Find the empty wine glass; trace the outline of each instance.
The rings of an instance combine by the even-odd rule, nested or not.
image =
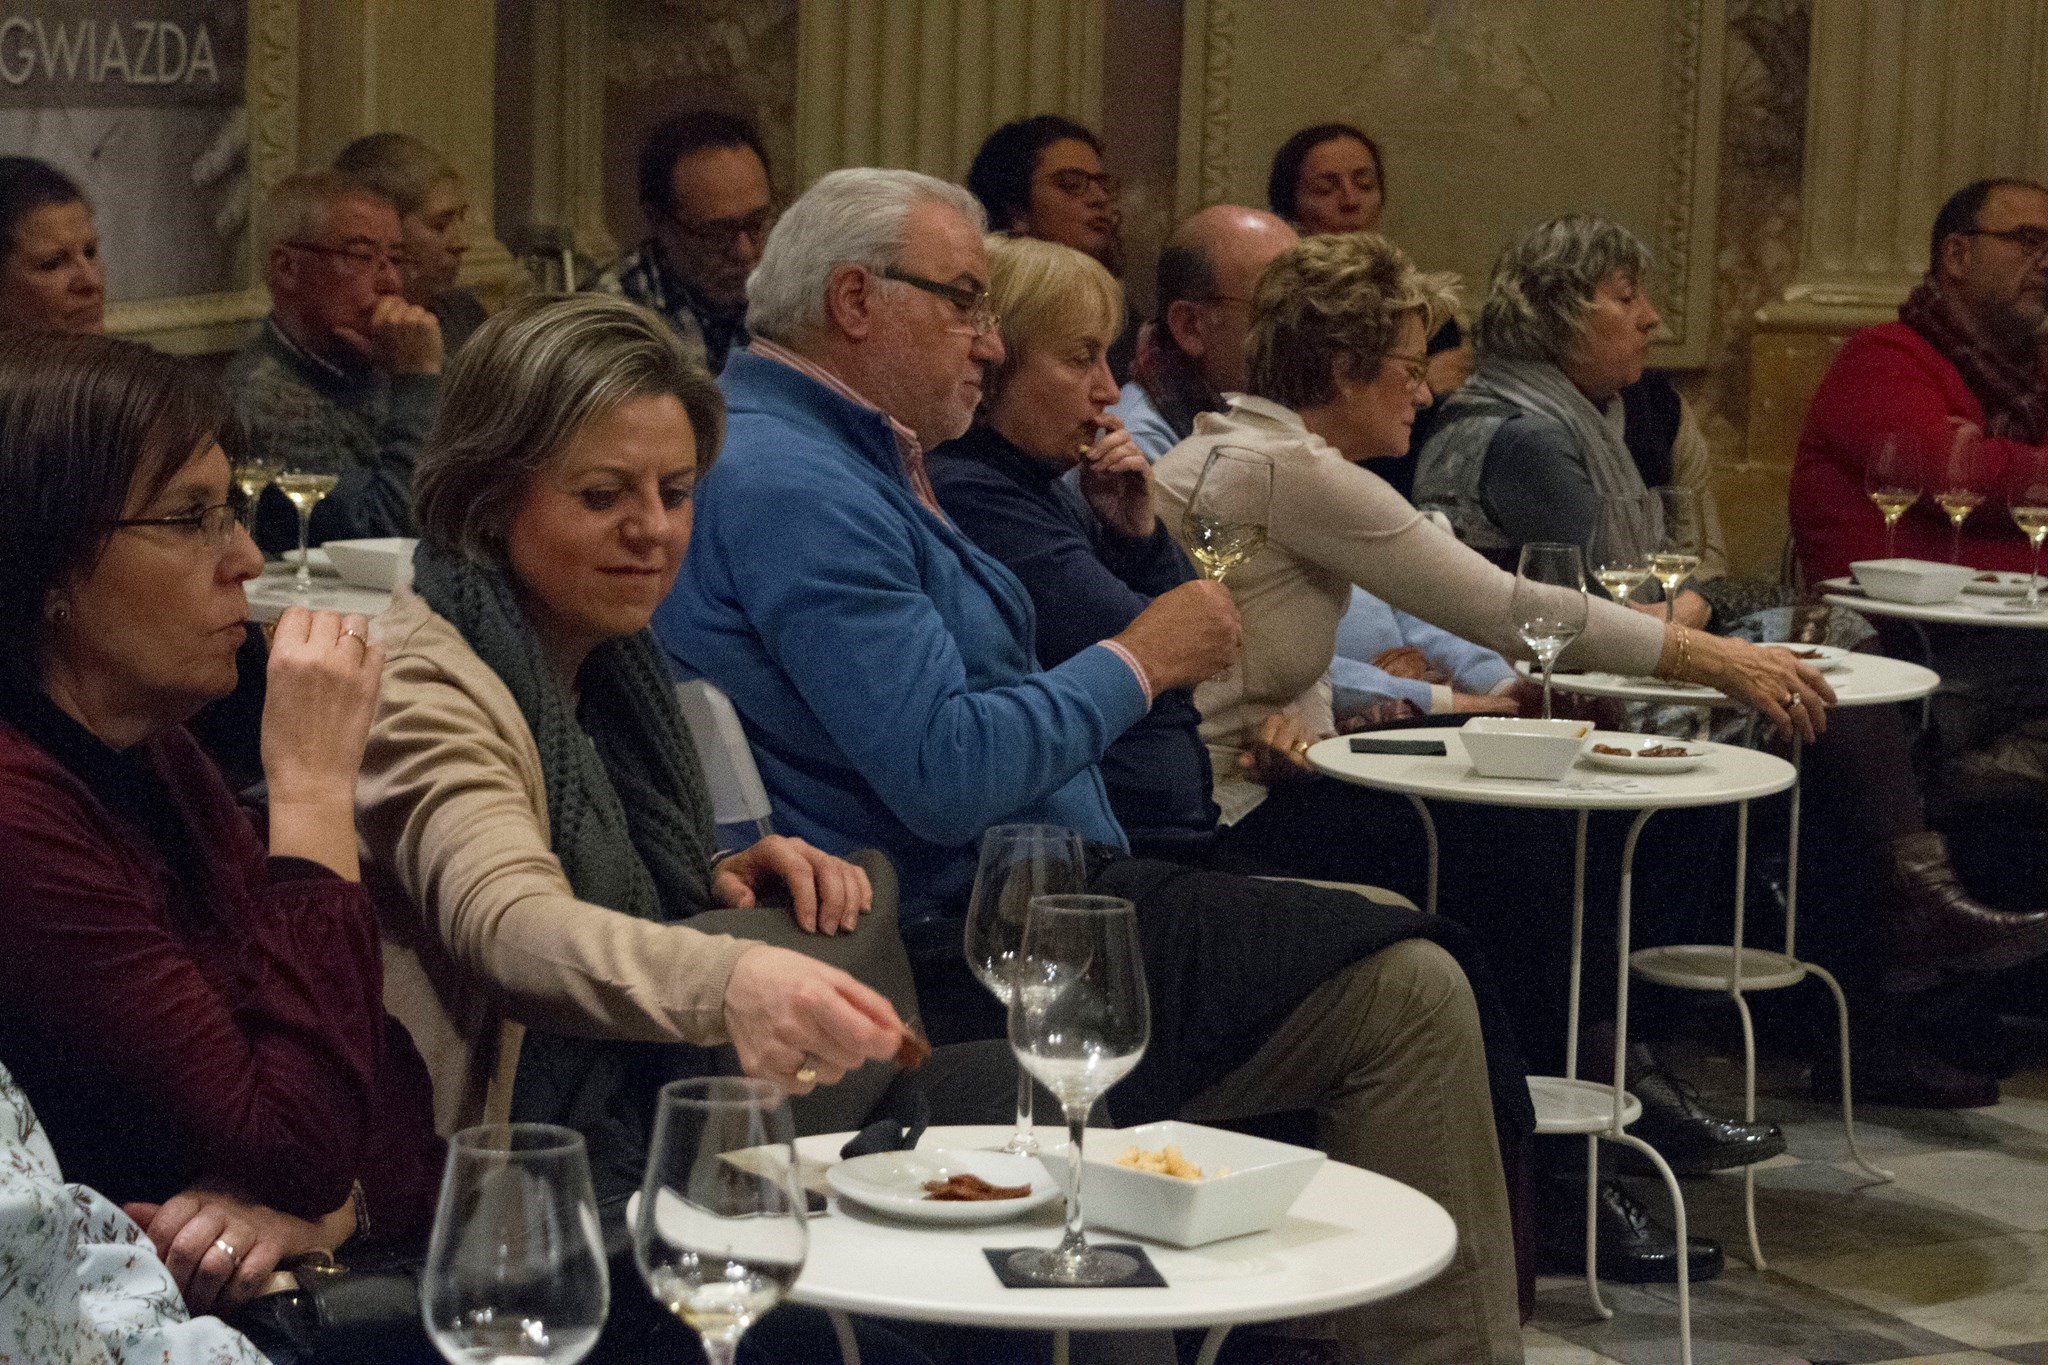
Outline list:
[[[1522,547],[1510,607],[1510,623],[1542,667],[1544,719],[1552,717],[1552,671],[1559,655],[1585,628],[1588,609],[1580,549],[1575,545],[1531,543]]]
[[[1985,498],[1982,488],[1982,436],[1974,427],[1957,428],[1947,451],[1937,483],[1936,502],[1951,521],[1952,530],[1950,563],[1960,563],[1960,538],[1964,523]]]
[[[1901,432],[1884,436],[1879,442],[1865,470],[1865,492],[1883,516],[1886,534],[1886,557],[1896,557],[1896,525],[1900,518],[1920,497],[1916,452],[1911,438]]]
[[[1127,1254],[1087,1246],[1083,1236],[1082,1177],[1083,1138],[1089,1106],[1138,1064],[1149,1042],[1149,1003],[1133,904],[1121,898],[1087,895],[1045,895],[1031,902],[1009,1014],[1009,1040],[1022,1066],[1060,1100],[1068,1128],[1066,1225],[1058,1247],[1014,1252],[1007,1263],[1016,1274],[1038,1282],[1059,1285],[1113,1285],[1130,1277],[1139,1264]]]
[[[1055,826],[1022,824],[994,826],[984,833],[965,926],[964,947],[970,970],[1008,1009],[1029,909],[1034,897],[1058,893],[1079,893],[1085,889],[1085,866],[1081,838],[1076,832]],[[1035,1156],[1040,1148],[1032,1130],[1033,1083],[1029,1073],[1019,1068],[1016,1131],[1000,1151]]]
[[[1661,486],[1650,491],[1657,503],[1660,520],[1659,537],[1650,559],[1652,573],[1664,590],[1667,623],[1673,619],[1677,597],[1684,583],[1699,566],[1703,553],[1703,525],[1699,496],[1693,489],[1679,486]]]
[[[1182,518],[1182,536],[1190,554],[1207,578],[1220,581],[1232,568],[1254,556],[1265,544],[1268,532],[1273,476],[1271,461],[1262,453],[1241,447],[1218,445],[1208,455]]]
[[[262,493],[282,471],[281,461],[253,456],[233,468],[233,479],[244,500],[243,519],[244,527],[253,535],[255,531],[257,508]]]
[[[1657,497],[1647,492],[1635,495],[1620,495],[1604,497],[1589,539],[1587,561],[1592,578],[1617,602],[1628,605],[1636,588],[1651,577],[1651,551],[1658,546],[1660,522]]]
[[[595,1346],[608,1311],[608,1276],[583,1138],[572,1130],[548,1124],[509,1124],[466,1128],[452,1137],[421,1282],[421,1314],[429,1336],[444,1359],[460,1365],[572,1365]]]
[[[2028,538],[2032,549],[2031,569],[2025,597],[2020,610],[2037,613],[2042,605],[2040,589],[2041,557],[2044,537],[2048,537],[2048,452],[2038,448],[2016,449],[2007,489],[2008,511],[2016,525]]]
[[[803,1193],[798,1182],[791,1115],[784,1092],[771,1082],[742,1076],[671,1081],[660,1091],[644,1180],[631,1230],[636,1264],[656,1299],[699,1333],[709,1365],[732,1365],[744,1332],[784,1298],[801,1271],[807,1251]]]
[[[339,474],[296,471],[282,471],[273,478],[276,486],[293,504],[299,515],[299,560],[292,590],[299,593],[309,593],[312,587],[309,554],[310,518],[315,506],[337,486]]]

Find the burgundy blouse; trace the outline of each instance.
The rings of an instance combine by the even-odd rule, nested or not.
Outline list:
[[[416,1233],[430,1223],[442,1157],[426,1070],[402,1027],[383,1014],[380,944],[364,889],[306,860],[270,858],[213,764],[181,728],[117,754],[42,697],[0,696],[0,1056],[33,1100],[67,1176],[120,1201],[159,1201],[204,1180],[301,1218],[316,1219],[344,1204],[356,1179],[363,1182],[373,1235]]]

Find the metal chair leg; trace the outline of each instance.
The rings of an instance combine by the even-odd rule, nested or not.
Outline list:
[[[1676,1177],[1662,1156],[1649,1143],[1626,1132],[1611,1131],[1601,1135],[1609,1140],[1626,1144],[1643,1153],[1651,1162],[1664,1182],[1671,1197],[1678,1251],[1678,1300],[1680,1343],[1680,1365],[1692,1365],[1692,1347],[1690,1327],[1690,1298],[1688,1224],[1686,1206]]]
[[[1611,1320],[1615,1313],[1604,1301],[1600,1292],[1597,1270],[1597,1207],[1599,1182],[1598,1167],[1598,1135],[1588,1135],[1586,1140],[1587,1152],[1587,1192],[1585,1246],[1585,1273],[1589,1298],[1594,1310],[1602,1320]]]
[[[1754,1036],[1751,1013],[1742,994],[1734,991],[1732,998],[1740,1016],[1744,1047],[1745,1085],[1745,1121],[1755,1123],[1755,1089],[1756,1069]],[[1755,1168],[1754,1164],[1744,1167],[1744,1213],[1752,1267],[1760,1272],[1767,1268],[1760,1246],[1755,1205]]]

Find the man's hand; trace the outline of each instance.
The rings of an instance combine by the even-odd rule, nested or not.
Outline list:
[[[1155,691],[1198,683],[1228,668],[1234,662],[1243,627],[1227,588],[1215,581],[1195,580],[1178,586],[1159,596],[1113,640],[1138,659]]]
[[[872,889],[864,869],[828,854],[798,838],[770,835],[717,864],[712,893],[720,906],[743,907],[759,904],[763,897],[779,892],[788,896],[794,918],[805,931],[830,935],[855,930],[860,915],[872,909]]]
[[[1079,487],[1094,513],[1106,526],[1128,539],[1146,539],[1152,535],[1157,523],[1152,504],[1150,463],[1116,416],[1105,413],[1100,419],[1102,435],[1079,456]]]
[[[431,311],[408,302],[398,295],[380,297],[363,332],[338,328],[337,335],[388,375],[439,374],[443,368],[444,350],[439,321]]]
[[[353,1200],[315,1224],[216,1190],[196,1188],[178,1194],[163,1204],[133,1203],[122,1206],[148,1236],[182,1292],[189,1312],[195,1316],[227,1310],[253,1298],[280,1262],[317,1249],[332,1251],[353,1233],[355,1224]]]

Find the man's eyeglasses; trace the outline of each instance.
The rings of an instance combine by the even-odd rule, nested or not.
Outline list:
[[[1427,387],[1428,375],[1428,361],[1426,356],[1420,357],[1397,353],[1389,353],[1385,359],[1401,364],[1408,382],[1412,387],[1420,388]]]
[[[1999,230],[1972,228],[1964,230],[1962,235],[1993,237],[2016,245],[2028,258],[2038,257],[2048,251],[2048,230],[2037,226],[2022,226],[2014,228]]]
[[[766,207],[745,215],[690,224],[670,218],[678,234],[698,247],[715,254],[728,254],[743,236],[761,241],[774,226],[778,215],[774,207]]]
[[[386,264],[396,270],[403,270],[408,263],[408,258],[402,250],[387,251],[365,243],[352,243],[343,247],[295,240],[288,240],[281,245],[346,261],[354,267],[362,269],[375,269]]]
[[[1106,197],[1113,199],[1118,197],[1122,187],[1120,178],[1114,174],[1103,172],[1089,172],[1079,168],[1067,168],[1047,173],[1046,178],[1064,193],[1075,198],[1083,198],[1091,188],[1099,188]]]
[[[241,522],[248,505],[248,498],[238,488],[230,490],[225,501],[185,515],[121,519],[111,523],[112,529],[142,528],[146,527],[175,528],[189,535],[195,534],[202,538],[210,550],[218,551],[226,545]]]
[[[988,291],[984,288],[969,288],[937,281],[891,267],[878,272],[886,279],[905,284],[936,296],[951,303],[962,320],[970,325],[975,335],[979,336],[997,330],[1000,318],[990,306]]]

